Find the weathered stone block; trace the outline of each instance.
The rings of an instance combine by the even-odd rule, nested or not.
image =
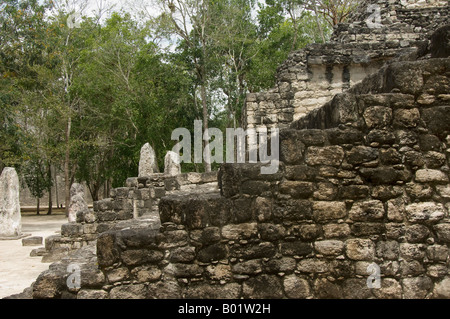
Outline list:
[[[62,236],[73,237],[77,237],[82,235],[83,233],[82,224],[74,223],[66,223],[61,226],[61,234]]]
[[[292,199],[294,200],[281,201],[277,202],[274,207],[273,215],[274,219],[277,219],[295,221],[310,220],[312,217],[312,210],[310,201],[306,200]]]
[[[260,181],[248,180],[250,181],[246,181],[241,184],[241,190],[243,194],[254,195],[259,195],[265,192],[270,191],[270,183],[266,181]]]
[[[351,234],[357,237],[364,237],[372,235],[380,235],[384,234],[386,230],[385,227],[384,223],[375,223],[361,222],[357,222],[351,225]]]
[[[284,277],[283,284],[284,290],[288,298],[297,299],[303,299],[307,298],[311,296],[311,290],[308,281],[304,279],[296,277],[295,275],[292,275]]]
[[[429,229],[425,226],[423,225],[418,224],[414,225],[408,226],[406,228],[405,237],[409,243],[416,243],[425,242],[425,240],[429,237],[430,233]]]
[[[190,299],[238,299],[240,295],[241,290],[241,286],[237,283],[230,283],[222,285],[214,285],[212,286],[206,283],[192,283],[183,290],[183,298]]]
[[[447,174],[439,170],[427,169],[421,169],[416,172],[415,177],[416,182],[428,183],[429,182],[445,183],[449,181]]]
[[[436,278],[442,278],[446,276],[448,272],[448,269],[446,265],[440,264],[436,264],[434,265],[429,265],[427,268],[427,272],[426,272],[429,277]]]
[[[344,202],[322,201],[314,201],[313,204],[313,212],[314,220],[318,222],[322,222],[337,219],[344,218],[347,214],[346,207]]]
[[[435,283],[433,292],[433,296],[434,298],[443,299],[449,299],[450,297],[450,277],[447,277],[442,280],[442,281]]]
[[[359,142],[363,140],[363,135],[361,131],[355,129],[345,128],[347,129],[333,128],[331,129],[327,129],[326,132],[328,136],[329,141],[332,145],[353,144],[357,142]]]
[[[435,107],[427,108],[421,110],[422,115],[422,119],[425,121],[430,132],[440,137],[445,137],[445,132],[450,131],[450,106],[439,106]]]
[[[401,299],[402,297],[402,288],[400,284],[396,279],[390,278],[382,278],[381,281],[381,287],[378,289],[372,289],[372,291],[376,298],[381,299]]]
[[[293,272],[296,266],[296,262],[294,258],[287,257],[283,257],[279,259],[271,259],[266,262],[263,262],[263,268],[264,272],[271,273],[288,273]]]
[[[411,222],[437,222],[445,217],[445,211],[443,205],[432,202],[424,202],[422,203],[416,203],[406,206],[406,211],[407,219]]]
[[[317,183],[317,188],[314,192],[313,197],[314,195],[314,199],[321,200],[331,200],[329,201],[335,200],[336,196],[338,192],[338,188],[332,184],[330,183]]]
[[[344,238],[350,235],[350,228],[348,224],[344,223],[342,224],[327,224],[323,225],[323,229],[324,237],[327,238]]]
[[[229,281],[232,277],[231,266],[228,264],[219,264],[221,263],[214,265],[209,265],[206,267],[206,271],[205,273],[207,277],[211,280],[215,280],[219,281],[224,280]]]
[[[306,165],[294,165],[292,166],[286,166],[286,172],[285,176],[287,180],[292,180],[315,181],[317,174],[318,176],[318,172],[317,168],[308,166]]]
[[[395,168],[387,166],[389,167],[366,168],[361,168],[359,171],[361,175],[368,183],[372,183],[376,185],[381,184],[395,184],[398,180],[402,180],[399,172]]]
[[[373,186],[372,192],[371,194],[373,198],[378,199],[382,201],[386,201],[393,198],[398,197],[403,194],[403,188],[399,186],[383,185],[378,185],[374,187]]]
[[[326,273],[330,271],[331,269],[331,264],[325,260],[321,259],[313,258],[307,258],[299,261],[297,265],[297,270],[301,272],[310,273]]]
[[[341,286],[336,283],[331,282],[325,278],[319,278],[314,281],[314,286],[313,290],[315,294],[318,299],[342,299],[343,295]]]
[[[193,261],[196,255],[195,252],[195,247],[186,246],[184,247],[178,247],[171,250],[170,254],[169,261],[173,263],[185,263]]]
[[[200,262],[204,262],[204,263],[208,262],[217,261],[226,258],[228,252],[225,245],[224,245],[217,243],[202,248],[198,250],[197,258]]]
[[[258,229],[261,239],[265,240],[274,241],[281,239],[285,236],[286,231],[284,227],[282,225],[267,223],[260,223],[262,224],[258,224]]]
[[[433,284],[430,278],[426,277],[414,277],[412,278],[405,278],[401,280],[401,282],[403,289],[403,298],[408,299],[421,299],[425,298],[428,293],[430,292],[433,287]]]
[[[285,181],[280,184],[279,189],[280,193],[289,195],[293,198],[306,198],[310,197],[313,193],[313,185],[311,182],[289,181]]]
[[[389,148],[387,149],[381,149],[380,152],[379,157],[382,165],[393,165],[402,163],[402,158],[401,154],[395,149],[393,148]]]
[[[356,146],[351,149],[351,150],[347,152],[347,162],[354,165],[375,160],[378,158],[379,153],[378,149],[370,147],[362,146]]]
[[[369,143],[376,142],[374,143],[379,143],[381,145],[391,145],[395,143],[396,137],[394,133],[392,131],[379,129],[372,129],[367,135],[367,140]]]
[[[425,273],[425,269],[422,264],[421,261],[410,259],[412,260],[405,261],[407,260],[402,260],[400,263],[400,267],[399,272],[400,270],[400,276],[404,278],[407,277],[415,276],[419,276]]]
[[[203,244],[210,244],[215,243],[221,240],[221,235],[220,228],[216,227],[208,227],[201,230],[194,230],[190,232],[190,238],[195,241],[197,241]]]
[[[89,289],[81,289],[77,294],[77,299],[108,299],[109,296],[108,292],[104,291],[105,290]]]
[[[178,278],[186,278],[199,277],[201,276],[203,272],[203,268],[196,264],[173,263],[172,263],[171,263],[164,268],[164,272],[170,275],[172,275]]]
[[[346,299],[367,299],[372,297],[371,289],[368,288],[367,283],[365,279],[350,278],[345,280],[342,286],[343,296]]]
[[[420,113],[418,109],[416,108],[412,108],[414,109],[399,109],[395,110],[394,114],[394,118],[393,125],[398,127],[405,128],[412,128],[417,126],[419,122],[420,118]]]
[[[351,199],[355,200],[360,199],[364,199],[368,196],[369,192],[369,187],[365,185],[349,185],[347,186],[341,186],[339,189],[339,198],[344,199]]]
[[[254,260],[250,260],[237,263],[233,265],[231,269],[233,273],[237,274],[252,275],[257,274],[262,272],[261,260],[257,259],[252,259]]]
[[[156,263],[162,260],[164,256],[163,252],[157,250],[139,249],[129,249],[121,252],[121,258],[123,262],[127,265],[131,266],[138,265],[146,263]]]
[[[111,290],[109,293],[109,298],[112,299],[146,299],[147,297],[147,290],[145,285],[143,284],[129,284],[125,285],[120,285],[113,288]]]
[[[312,246],[310,243],[306,243],[299,241],[295,241],[291,242],[285,242],[281,243],[280,248],[280,250],[281,254],[289,256],[305,256],[311,253],[312,251]]]
[[[33,246],[42,245],[43,241],[43,237],[39,236],[30,236],[32,237],[23,238],[22,241],[22,246]]]
[[[400,246],[400,254],[402,258],[409,261],[410,260],[421,260],[425,257],[426,251],[426,246],[423,244],[419,244],[401,243]]]
[[[324,144],[326,142],[327,138],[325,133],[323,130],[313,129],[308,129],[304,130],[299,130],[298,133],[300,141],[307,146],[320,146]]]
[[[140,282],[145,283],[158,281],[161,277],[162,273],[160,269],[157,266],[153,265],[143,265],[145,266],[135,267],[131,272],[131,274],[135,276],[138,282]]]
[[[439,224],[434,226],[433,227],[433,228],[436,234],[439,241],[439,242],[446,243],[450,243],[450,224]]]
[[[267,221],[271,219],[273,206],[272,202],[270,199],[262,197],[257,197],[254,202],[255,216],[256,217],[258,221],[262,222]]]
[[[282,130],[280,133],[280,160],[286,164],[300,164],[303,159],[303,154],[305,146],[301,141],[301,137],[299,131],[295,130]]]
[[[369,200],[371,201],[360,202],[354,203],[349,213],[350,218],[355,221],[374,221],[381,220],[384,216],[385,212],[383,202],[376,200]]]
[[[325,240],[323,241],[317,241],[314,243],[314,247],[316,251],[320,254],[325,255],[332,255],[336,256],[341,254],[342,253],[344,248],[344,244],[342,241],[336,240]]]
[[[258,231],[257,227],[257,223],[244,223],[240,224],[235,224],[225,225],[222,229],[222,236],[224,239],[233,240],[247,239],[258,236],[257,235]]]
[[[307,149],[305,160],[308,165],[316,166],[319,165],[340,166],[344,158],[344,150],[339,146],[330,146],[320,147],[312,146]]]
[[[447,261],[447,259],[449,255],[449,249],[444,245],[439,245],[435,244],[427,247],[427,255],[428,259],[435,261],[439,261],[443,262]]]
[[[258,276],[251,278],[244,282],[242,289],[243,298],[262,299],[278,299],[283,297],[283,287],[281,283],[279,278],[273,275],[262,274]]]
[[[353,260],[367,260],[369,261],[374,259],[375,255],[375,246],[371,239],[350,239],[346,241],[346,253],[348,257]]]
[[[404,220],[404,216],[406,215],[405,207],[405,203],[403,199],[401,198],[396,198],[398,199],[393,199],[388,201],[387,204],[387,216],[388,220],[397,222],[401,222]]]
[[[364,112],[363,116],[365,121],[368,128],[382,128],[387,126],[391,123],[392,119],[392,109],[387,107],[379,106],[374,106],[372,107],[368,107]]]
[[[376,244],[376,253],[377,257],[378,257],[389,260],[397,260],[399,255],[399,246],[398,242],[394,241],[390,240],[392,241],[381,241]]]
[[[436,188],[437,191],[440,196],[446,199],[450,199],[450,185],[437,185]]]
[[[409,196],[413,199],[418,199],[422,200],[431,198],[433,194],[433,190],[429,185],[425,184],[408,183],[406,186],[406,191]]]
[[[446,164],[446,157],[443,153],[432,151],[430,151],[426,153],[424,158],[427,168],[434,169],[438,169]]]

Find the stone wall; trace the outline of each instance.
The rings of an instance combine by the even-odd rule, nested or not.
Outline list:
[[[161,198],[172,193],[178,194],[188,192],[202,192],[217,189],[217,172],[207,173],[196,173],[192,172],[169,176],[162,173],[156,173],[148,177],[133,177],[126,180],[125,186],[110,190],[110,198],[93,202],[93,208],[86,212],[77,214],[76,222],[69,222],[61,226],[61,234],[50,236],[45,239],[45,251],[39,250],[39,254],[43,255],[43,262],[55,261],[68,254],[72,251],[96,242],[98,235],[112,229],[119,229],[127,227],[148,227],[157,229],[160,225],[158,205]]]
[[[287,60],[278,70],[276,78],[276,86],[266,92],[248,94],[243,112],[243,127],[248,128],[271,127],[287,128],[292,121],[297,120],[309,112],[321,106],[337,94],[343,92],[370,74],[377,71],[385,63],[401,55],[422,50],[427,47],[430,33],[441,25],[448,23],[449,15],[449,8],[448,1],[377,1],[373,0],[363,2],[350,19],[350,23],[339,24],[336,28],[330,42],[325,44],[313,44],[301,50],[292,53]],[[379,5],[381,9],[381,24],[379,28],[369,28],[365,21],[372,13],[367,11],[367,6],[371,3]]]
[[[38,278],[33,287],[33,298],[450,298],[450,216],[449,166],[450,162],[450,58],[391,63],[346,92],[338,95],[332,101],[280,132],[280,171],[272,175],[261,175],[259,164],[223,164],[219,172],[219,192],[164,196],[159,203],[161,228],[145,227],[106,231],[99,236],[95,253],[92,248],[80,249],[75,256],[55,264]],[[65,281],[69,275],[65,266],[72,261],[81,263],[81,287],[68,288]],[[380,268],[380,288],[367,286],[372,267]]]
[[[292,129],[282,131],[280,151],[283,168],[277,175],[262,176],[257,165],[222,165],[219,177],[221,193],[196,197],[178,196],[163,198],[160,205],[162,227],[159,233],[142,230],[105,233],[99,238],[98,262],[106,277],[123,274],[123,282],[109,289],[109,297],[188,298],[449,298],[450,193],[449,182],[450,134],[450,110],[448,106],[450,82],[450,59],[431,60],[392,64],[347,93],[339,95],[328,105],[308,119],[317,128],[306,128],[300,123],[295,123]],[[367,288],[368,265],[376,263],[381,270],[381,288]]]

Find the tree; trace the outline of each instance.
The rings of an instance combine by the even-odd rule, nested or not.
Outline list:
[[[307,7],[311,10],[323,16],[326,22],[332,27],[340,23],[344,23],[351,11],[358,5],[358,1],[354,0],[308,0],[307,3]]]

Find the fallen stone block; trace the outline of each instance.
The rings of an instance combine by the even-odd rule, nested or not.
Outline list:
[[[43,237],[39,236],[34,236],[30,237],[24,238],[22,240],[22,245],[25,246],[35,246],[42,245],[43,241]]]

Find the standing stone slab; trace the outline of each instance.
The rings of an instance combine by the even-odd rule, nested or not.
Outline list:
[[[176,153],[172,151],[168,151],[165,157],[164,164],[164,174],[171,176],[175,176],[181,174],[181,168],[180,164],[181,160],[179,155]]]
[[[77,220],[77,213],[86,213],[90,210],[89,209],[84,196],[84,188],[81,184],[75,183],[71,185],[70,194],[70,201],[68,219],[69,222],[76,222]]]
[[[154,173],[159,173],[155,152],[148,142],[142,146],[140,153],[139,169],[138,176],[139,177],[150,176]]]
[[[15,237],[21,235],[21,219],[19,195],[19,189],[20,189],[18,176],[14,168],[5,167],[0,177],[0,237]]]

